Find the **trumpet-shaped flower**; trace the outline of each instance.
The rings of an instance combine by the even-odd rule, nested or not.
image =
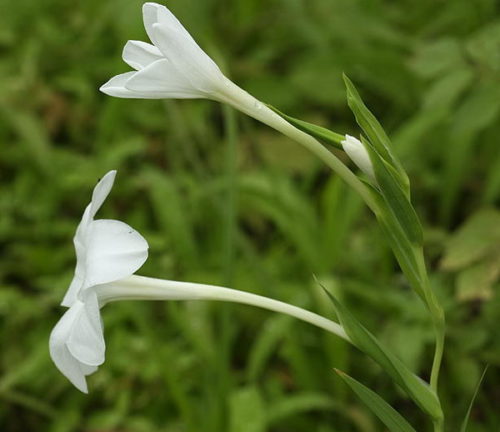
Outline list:
[[[75,275],[61,305],[69,308],[56,325],[51,333],[49,343],[50,354],[58,369],[81,391],[87,393],[86,376],[94,373],[105,360],[105,344],[100,313],[100,308],[109,302],[121,300],[212,300],[242,303],[290,315],[324,329],[348,341],[348,337],[340,325],[325,318],[303,309],[272,299],[224,287],[156,279],[132,275],[147,259],[148,244],[142,236],[126,224],[113,220],[95,220],[94,216],[101,206],[112,188],[116,172],[111,170],[96,186],[92,196],[91,203],[87,206],[74,238],[77,260]]]
[[[146,31],[153,45],[139,41],[128,41],[123,50],[123,60],[136,71],[129,72],[116,76],[102,86],[100,90],[109,95],[126,98],[204,98],[219,99],[219,95],[225,91],[228,81],[214,62],[198,45],[173,14],[164,6],[154,3],[144,3],[143,8],[143,18]]]
[[[91,202],[87,207],[74,237],[74,242],[77,258],[75,275],[61,305],[69,308],[52,331],[49,343],[51,357],[60,371],[81,391],[87,392],[85,376],[92,373],[104,362],[105,346],[101,321],[99,300],[96,289],[99,285],[117,281],[131,275],[140,268],[147,258],[148,244],[141,235],[125,223],[114,220],[94,220],[95,215],[107,197],[113,185],[116,171],[111,171],[104,176],[94,189]]]
[[[285,119],[224,76],[217,65],[198,45],[178,20],[165,6],[154,3],[144,3],[143,8],[143,19],[146,31],[152,44],[139,41],[128,41],[124,48],[122,57],[134,70],[116,76],[100,87],[101,91],[111,96],[125,98],[159,99],[178,98],[205,98],[225,103],[277,130],[301,144],[321,158],[349,184],[360,193],[368,204],[374,209],[375,204],[367,187],[331,153],[327,151],[314,137],[292,125]]]

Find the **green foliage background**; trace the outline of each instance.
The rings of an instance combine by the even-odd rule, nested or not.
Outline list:
[[[104,81],[128,68],[119,57],[126,39],[145,39],[139,1],[0,0],[0,431],[221,432],[382,431],[381,426],[332,371],[336,366],[382,394],[421,431],[430,427],[376,365],[343,342],[292,319],[243,306],[208,303],[116,303],[103,309],[108,360],[90,380],[90,395],[79,394],[56,369],[48,356],[48,335],[64,310],[58,305],[72,276],[75,260],[71,239],[96,180],[109,169],[118,169],[117,185],[99,216],[125,220],[150,241],[150,259],[138,273],[157,277],[222,284],[280,299],[332,316],[331,306],[313,280],[313,274],[347,304],[355,314],[423,377],[429,373],[433,338],[426,314],[402,277],[372,215],[336,177],[294,143],[249,119],[209,101],[150,101],[113,99],[96,91]],[[494,0],[409,1],[357,0],[171,0],[168,5],[202,45],[244,89],[289,114],[345,133],[359,133],[346,103],[341,73],[346,71],[388,131],[413,183],[413,201],[424,224],[432,281],[448,315],[448,339],[441,388],[450,431],[457,430],[484,364],[492,364],[472,413],[471,431],[498,431],[500,422],[500,328],[499,324],[500,214],[495,208],[500,196],[500,3]]]

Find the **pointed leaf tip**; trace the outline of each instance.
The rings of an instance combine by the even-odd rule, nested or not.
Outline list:
[[[340,322],[346,333],[354,345],[378,363],[385,371],[422,409],[434,418],[442,418],[442,412],[439,400],[435,394],[426,383],[413,373],[386,347],[381,344],[375,336],[371,333],[351,314],[349,310],[338,301],[326,288],[319,284],[324,290],[331,300]]]
[[[356,121],[367,137],[373,147],[383,160],[392,166],[397,173],[396,180],[405,193],[409,195],[409,180],[407,175],[399,160],[392,152],[392,146],[391,142],[382,126],[377,119],[371,112],[363,101],[353,82],[343,73],[343,78],[346,88],[348,104],[356,119]]]
[[[479,380],[473,395],[472,397],[465,416],[460,429],[460,432],[466,432],[471,412],[476,398],[479,392],[479,390],[485,377],[487,371],[489,367],[487,364]]]
[[[414,428],[390,405],[381,397],[370,389],[345,373],[336,369],[335,370],[336,372],[351,389],[365,404],[387,427],[392,432],[416,432]]]

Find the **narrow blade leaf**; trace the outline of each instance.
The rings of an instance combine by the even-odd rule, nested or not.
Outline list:
[[[402,227],[411,243],[421,245],[423,241],[423,231],[418,217],[410,201],[407,193],[401,186],[395,176],[396,172],[380,155],[370,142],[363,139],[363,143],[370,153],[370,158],[373,165],[380,192],[383,197],[389,211],[393,213],[395,219]]]
[[[377,394],[353,378],[341,371],[335,370],[336,372],[343,380],[354,392],[373,412],[387,427],[392,432],[416,432],[414,428],[390,405],[382,398]]]
[[[403,189],[407,192],[409,191],[409,179],[404,169],[396,156],[392,153],[391,148],[392,145],[387,135],[375,116],[371,113],[362,100],[357,90],[351,80],[344,74],[343,76],[346,87],[348,104],[355,117],[358,124],[371,142],[376,150],[384,160],[394,167],[397,173],[397,179]]]
[[[418,263],[415,256],[416,249],[409,241],[405,233],[395,220],[392,214],[387,212],[377,216],[379,222],[383,232],[400,266],[412,287],[419,297],[426,303],[425,290],[425,285],[420,273]]]
[[[487,365],[484,370],[481,376],[477,385],[474,393],[470,402],[469,406],[462,424],[460,430],[460,432],[466,432],[469,420],[473,405],[477,396],[489,366],[490,365]]]
[[[341,141],[345,139],[345,135],[338,134],[328,129],[290,116],[280,111],[276,108],[270,105],[267,106],[294,126],[316,138],[326,142],[336,147],[337,148],[342,149]]]
[[[443,414],[441,408],[440,403],[436,395],[426,383],[410,371],[406,367],[388,348],[384,346],[336,299],[323,287],[333,304],[341,324],[354,345],[367,354],[381,366],[392,378],[417,404],[421,409],[435,419],[442,418]]]

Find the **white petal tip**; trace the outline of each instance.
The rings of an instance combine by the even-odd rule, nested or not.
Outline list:
[[[103,84],[100,88],[99,86],[99,91],[101,91],[103,93],[110,95],[108,92],[108,88],[106,84]]]
[[[157,60],[161,59],[163,57],[160,51],[153,45],[141,41],[129,40],[125,45],[122,51],[122,59],[135,70],[140,70]]]
[[[161,5],[157,3],[151,2],[145,2],[142,7],[143,13],[149,10],[156,9],[156,10],[164,6]]]
[[[113,77],[99,88],[100,91],[110,96],[121,98],[141,98],[142,96],[129,91],[125,87],[126,82],[137,72],[131,71]]]
[[[110,171],[106,173],[100,181],[101,182],[111,182],[111,186],[113,184],[117,173],[117,170],[110,170]]]
[[[89,393],[87,384],[85,379],[83,383],[78,383],[72,382],[73,385],[80,391],[85,394],[87,394]]]
[[[116,174],[116,170],[111,170],[102,177],[98,182],[94,188],[90,205],[91,207],[89,215],[93,218],[109,194],[113,186]]]
[[[117,172],[116,170],[111,170],[105,174],[98,182],[94,188],[93,196],[93,200],[99,200],[102,196],[103,201],[107,196],[111,190],[113,186]]]
[[[121,92],[120,89],[114,86],[109,85],[109,82],[108,82],[99,87],[99,91],[109,96],[118,97],[123,97]]]
[[[99,91],[100,91],[106,94],[113,96],[113,88],[115,87],[112,83],[113,78],[107,82],[99,87]]]
[[[345,140],[341,141],[342,147],[349,157],[361,171],[363,171],[370,179],[376,183],[376,179],[373,166],[368,152],[363,143],[358,139],[354,137],[349,135],[345,135]]]
[[[104,85],[99,88],[100,91],[105,94],[109,96],[121,98],[129,98],[123,93],[122,89],[120,89],[113,87],[106,86]]]

